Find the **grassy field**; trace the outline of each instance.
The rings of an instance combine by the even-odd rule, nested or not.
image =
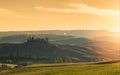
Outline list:
[[[108,64],[104,63],[97,64],[95,63],[72,63],[70,64],[35,64],[24,67],[12,69],[10,70],[2,70],[0,71],[0,75],[120,75],[120,63],[106,63]]]

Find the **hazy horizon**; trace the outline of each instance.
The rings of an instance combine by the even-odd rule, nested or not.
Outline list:
[[[6,31],[8,30],[2,31],[0,31],[1,32],[20,32],[27,31],[25,32],[29,31],[27,32],[31,31],[35,32],[33,31],[105,31],[118,33],[118,31],[113,31],[100,29],[97,30],[93,29],[81,29],[77,30],[79,29],[74,30],[70,30],[68,29],[69,30],[65,30],[63,29],[64,30],[60,29],[62,30],[58,29],[60,30],[10,30]]]

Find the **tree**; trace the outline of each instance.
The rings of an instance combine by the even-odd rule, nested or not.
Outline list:
[[[5,64],[2,64],[1,67],[1,69],[6,70],[4,69],[9,69],[9,66]]]
[[[55,63],[62,63],[63,62],[62,58],[58,57],[55,58]]]
[[[68,63],[72,63],[72,58],[69,56],[68,55],[65,59],[65,62]]]

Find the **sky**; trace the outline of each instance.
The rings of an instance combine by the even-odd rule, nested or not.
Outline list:
[[[120,31],[119,27],[120,23],[119,24],[120,17],[119,19],[120,15],[119,0],[0,0],[0,31],[18,31],[37,30],[101,30],[118,31],[116,32]]]

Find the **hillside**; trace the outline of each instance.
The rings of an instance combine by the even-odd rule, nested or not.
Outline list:
[[[14,44],[1,44],[0,47],[0,55],[3,56],[7,56],[11,54],[14,54],[12,55],[17,56],[18,52],[20,54],[18,55],[25,56],[29,56],[31,55],[33,57],[45,57],[51,60],[47,60],[47,62],[54,62],[54,60],[56,57],[60,57],[64,59],[65,57],[70,56],[73,60],[78,61],[96,61],[94,60],[98,57],[97,56],[94,50],[88,48],[75,46],[63,45],[56,44],[52,44],[48,42],[43,43],[39,42],[31,42],[33,43],[26,42],[28,43]],[[94,58],[95,56],[96,58]]]
[[[20,75],[120,75],[120,66],[119,68],[120,63],[114,63],[102,64],[86,63],[73,63],[69,64],[35,64],[20,68],[12,69],[13,70],[8,70],[0,71],[0,75],[17,75],[15,74]]]
[[[18,54],[22,57],[26,57],[39,58],[44,58],[48,60],[40,60],[40,62],[44,62],[51,63],[51,62],[53,63],[55,58],[58,57],[64,58],[63,59],[64,61],[65,57],[70,56],[73,61],[76,62],[84,61],[86,62],[95,61],[108,60],[112,60],[119,59],[119,44],[117,43],[110,42],[106,41],[102,41],[94,40],[86,38],[77,38],[70,36],[60,36],[59,38],[57,34],[56,37],[52,35],[50,39],[53,37],[54,37],[54,40],[50,40],[49,42],[26,42],[26,41],[22,43],[8,43],[0,44],[0,56],[10,56],[12,53],[12,56],[17,56]],[[17,37],[20,38],[22,37]],[[61,40],[62,39],[64,40]]]

